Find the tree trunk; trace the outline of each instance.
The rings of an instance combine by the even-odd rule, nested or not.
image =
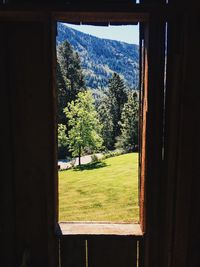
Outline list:
[[[81,163],[81,147],[79,147],[79,152],[78,159],[79,157],[78,162],[80,163],[78,163],[80,167]]]

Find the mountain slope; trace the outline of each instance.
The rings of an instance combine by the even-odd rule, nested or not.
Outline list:
[[[124,80],[127,86],[133,88],[137,88],[138,84],[139,74],[139,49],[138,45],[129,44],[122,42],[105,39],[98,38],[81,32],[68,27],[62,23],[58,23],[57,30],[58,28],[57,44],[62,43],[65,39],[71,44],[75,51],[79,54],[81,61],[82,68],[86,78],[86,85],[90,88],[95,89],[106,88],[108,83],[108,79],[111,77],[113,72],[118,72]]]

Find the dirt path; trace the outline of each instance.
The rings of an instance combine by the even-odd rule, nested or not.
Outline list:
[[[74,162],[74,165],[77,166],[78,164],[78,157],[77,157],[71,161],[63,160],[59,160],[58,162],[58,166],[60,166],[60,170],[67,169],[71,167],[71,163]],[[93,155],[85,155],[87,156],[82,156],[81,159],[81,164],[86,164],[91,162],[91,156]],[[95,154],[99,159],[102,158],[103,155],[100,153],[96,153],[98,154]]]

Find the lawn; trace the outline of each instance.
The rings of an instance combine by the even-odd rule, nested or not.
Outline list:
[[[139,215],[138,200],[138,153],[130,153],[128,154],[122,155],[106,159],[99,163],[96,163],[84,165],[79,169],[72,169],[63,171],[59,171],[59,221],[98,221],[121,222],[138,222]]]

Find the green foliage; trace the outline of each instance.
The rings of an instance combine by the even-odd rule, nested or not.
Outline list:
[[[66,158],[67,144],[66,130],[66,126],[62,124],[58,124],[58,158],[61,159]]]
[[[67,104],[67,100],[69,97],[69,93],[62,74],[61,69],[59,62],[57,62],[56,74],[57,90],[57,115],[58,123],[66,124],[66,117],[63,111]]]
[[[121,149],[116,149],[118,150],[110,151],[109,151],[105,153],[104,154],[102,158],[102,160],[109,158],[118,156],[127,153],[125,151]]]
[[[96,154],[92,154],[94,155],[91,155],[91,162],[93,163],[101,161],[100,160]]]
[[[65,39],[72,45],[74,50],[78,52],[81,58],[82,67],[84,71],[87,88],[95,89],[106,88],[108,87],[108,80],[112,75],[114,71],[124,77],[124,81],[127,86],[133,88],[137,88],[139,83],[139,46],[112,40],[98,38],[94,36],[86,34],[68,27],[62,23],[57,23],[58,27],[57,44],[62,43]]]
[[[113,128],[114,140],[120,133],[120,127],[118,123],[120,121],[121,117],[122,110],[127,100],[127,94],[125,86],[123,81],[117,73],[114,73],[112,77],[109,81],[108,94],[110,106],[110,111],[112,118]]]
[[[117,73],[114,73],[112,77],[108,82],[108,90],[104,92],[101,90],[94,92],[98,115],[96,112],[93,103],[92,96],[88,93],[84,94],[86,91],[83,75],[78,54],[74,52],[71,45],[66,40],[58,46],[57,79],[58,105],[58,123],[66,126],[64,132],[66,135],[64,144],[60,140],[58,143],[58,158],[64,158],[69,155],[78,156],[80,158],[83,153],[90,153],[102,147],[102,142],[105,149],[113,150],[115,147],[124,149],[127,151],[132,151],[137,148],[138,130],[138,119],[136,114],[138,111],[138,105],[130,90],[128,98],[128,93],[123,81]],[[84,97],[91,105],[84,103]],[[82,108],[79,107],[83,104]]]
[[[138,117],[139,107],[137,94],[132,92],[129,92],[128,97],[128,101],[124,105],[121,116],[121,120],[119,123],[121,130],[121,134],[117,139],[116,146],[117,148],[121,148],[129,152],[131,151],[135,151],[138,147]]]
[[[86,150],[88,151],[95,152],[102,148],[103,139],[100,134],[102,127],[98,119],[97,113],[94,106],[92,94],[88,91],[86,92],[82,92],[78,93],[77,99],[68,104],[64,111],[66,115],[70,129],[68,133],[68,143],[69,149],[74,157],[79,155],[79,165],[80,163],[80,158]]]
[[[114,73],[112,77],[109,81],[109,86],[108,90],[105,95],[101,98],[101,101],[97,101],[101,103],[98,106],[98,110],[99,118],[103,126],[102,130],[102,134],[104,141],[104,146],[108,149],[113,149],[117,136],[119,136],[121,132],[120,130],[120,126],[118,122],[120,121],[123,107],[127,100],[127,91],[126,89],[123,81],[118,74]]]
[[[104,96],[103,98],[102,96],[101,102],[98,108],[98,111],[99,119],[102,125],[102,137],[104,141],[104,146],[108,149],[112,149],[114,143],[113,139],[114,141],[113,126],[114,128],[111,112],[110,102],[108,96]]]
[[[67,127],[67,123],[65,115],[63,114],[63,110],[67,105],[67,103],[72,101],[76,99],[78,93],[85,90],[85,85],[84,78],[80,64],[80,59],[77,53],[74,52],[70,44],[66,41],[65,41],[57,47],[57,80],[58,102],[58,123],[62,123],[66,125]]]

